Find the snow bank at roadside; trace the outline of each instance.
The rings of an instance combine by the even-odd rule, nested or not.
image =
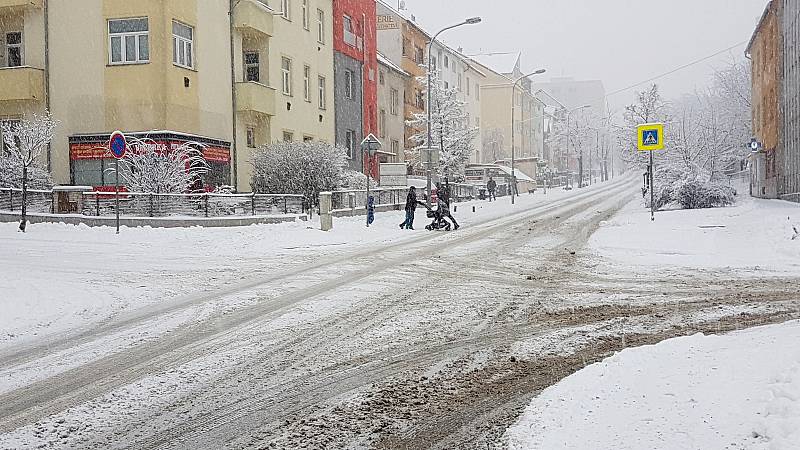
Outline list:
[[[698,335],[668,340],[657,345],[625,350],[599,363],[589,366],[542,392],[530,405],[520,419],[506,434],[510,449],[575,450],[616,449],[722,449],[787,450],[800,448],[800,345],[800,320],[783,324],[757,328],[720,336]]]
[[[596,253],[616,263],[634,267],[647,267],[679,266],[689,269],[733,269],[740,272],[800,275],[800,237],[792,240],[794,226],[800,229],[800,205],[781,201],[748,198],[741,198],[737,206],[725,208],[667,211],[657,213],[655,222],[651,222],[649,213],[638,200],[629,203],[622,211],[600,227],[590,240],[589,247]]]

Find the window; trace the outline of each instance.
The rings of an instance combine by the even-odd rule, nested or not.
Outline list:
[[[293,133],[288,131],[284,131],[283,134],[283,141],[286,142],[291,142],[294,140],[293,137]]]
[[[352,18],[344,14],[343,19],[343,39],[346,44],[352,47],[357,47],[358,45],[356,35],[354,34],[354,30]]]
[[[303,137],[303,142],[306,143],[312,142],[314,137],[306,135]]]
[[[356,135],[355,131],[351,130],[346,130],[346,144],[347,154],[348,158],[352,159],[355,155],[356,143]]]
[[[282,68],[281,66],[282,74],[282,92],[286,95],[292,95],[291,84],[291,77],[292,63],[291,59],[286,57],[282,57]]]
[[[403,38],[402,49],[402,56],[409,57],[413,56],[412,55],[412,45],[410,40],[406,38]]]
[[[379,133],[381,138],[385,138],[386,136],[386,113],[385,109],[381,109],[379,113]]]
[[[403,157],[400,153],[400,145],[398,140],[391,140],[391,150],[393,154],[402,159]]]
[[[480,87],[478,83],[475,83],[475,91],[476,99],[479,100],[480,100]]]
[[[425,96],[423,92],[418,90],[417,90],[415,94],[415,103],[417,108],[420,109],[424,110],[425,108]]]
[[[187,68],[193,68],[193,28],[187,25],[174,21],[173,22],[172,26],[173,30],[173,63],[179,66]]]
[[[248,51],[244,53],[245,73],[245,81],[250,82],[260,82],[260,54],[256,51]]]
[[[320,76],[318,78],[318,91],[319,109],[326,109],[326,81],[324,77]]]
[[[446,81],[442,82],[444,83],[444,89],[447,90],[449,89],[449,83]]]
[[[471,85],[470,78],[468,77],[466,77],[466,95],[469,96],[471,92]]]
[[[444,57],[444,66],[445,68],[449,68],[449,58],[446,54]]]
[[[282,17],[287,20],[291,20],[291,14],[290,8],[291,4],[290,0],[281,0],[281,17]]]
[[[462,75],[460,74],[458,74],[457,81],[457,86],[459,91],[463,90],[462,89]]]
[[[390,97],[390,112],[393,116],[398,114],[399,99],[399,93],[397,89],[392,88],[391,90]]]
[[[436,71],[438,68],[438,61],[436,57],[435,56],[431,56],[431,65],[433,70]]]
[[[8,151],[3,134],[3,129],[4,125],[8,124],[13,129],[19,125],[20,120],[16,119],[7,119],[5,120],[0,120],[0,150],[2,150],[1,156],[5,155]],[[19,139],[15,138],[19,147],[20,144]]]
[[[354,74],[351,70],[345,70],[345,97],[352,100],[354,96],[353,82]]]
[[[307,102],[311,102],[310,86],[311,70],[310,66],[306,65],[304,67],[304,100]]]
[[[255,135],[255,129],[253,128],[248,127],[246,131],[246,135],[247,145],[248,148],[256,148]]]
[[[6,40],[6,50],[7,54],[6,67],[17,67],[23,65],[22,42],[22,32],[11,32],[5,34]]]
[[[422,48],[415,46],[415,60],[417,64],[425,64],[424,51]]]
[[[149,62],[149,26],[147,18],[139,18],[135,19],[108,20],[109,40],[109,64],[132,64]]]
[[[318,42],[322,44],[326,43],[325,42],[325,16],[324,11],[317,9],[318,25]]]
[[[379,71],[379,81],[380,85],[385,85],[385,74],[383,71]]]
[[[310,0],[302,0],[302,23],[303,27],[305,30],[309,30],[310,25],[309,24],[309,20],[308,1]]]

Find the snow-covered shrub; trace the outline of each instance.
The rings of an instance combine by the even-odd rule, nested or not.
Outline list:
[[[213,192],[215,194],[221,194],[225,195],[232,194],[235,192],[235,187],[228,185],[226,185],[216,186]]]
[[[735,190],[731,187],[714,181],[704,182],[697,180],[691,180],[684,183],[675,191],[674,196],[676,202],[684,209],[697,209],[719,207],[732,205],[735,201]]]
[[[345,170],[343,174],[341,182],[339,186],[340,189],[351,190],[365,190],[367,186],[367,176],[363,173],[352,170]],[[370,186],[374,188],[374,187],[378,186],[378,182],[370,177]]]
[[[301,194],[316,204],[320,192],[337,190],[342,184],[347,160],[346,150],[327,143],[314,141],[315,142],[280,142],[263,146],[254,153],[252,162],[253,170],[251,185],[253,192],[275,194]]]
[[[128,143],[129,148],[124,158],[120,159],[120,176],[129,191],[145,193],[183,193],[187,191],[200,180],[202,175],[208,172],[209,166],[202,154],[203,145],[195,142],[189,142],[166,149],[161,145],[149,139],[129,138]]]

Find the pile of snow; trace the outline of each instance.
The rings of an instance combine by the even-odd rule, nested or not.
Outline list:
[[[510,449],[630,450],[649,449],[745,449],[794,450],[800,447],[800,345],[800,320],[783,324],[757,328],[722,336],[693,336],[668,340],[653,346],[625,350],[599,363],[589,366],[546,390],[532,402],[518,422],[506,432]]]
[[[611,220],[604,222],[590,240],[590,249],[618,264],[649,269],[658,268],[668,265],[694,269],[733,269],[754,274],[764,273],[792,275],[800,274],[800,238],[792,239],[794,227],[800,228],[800,205],[788,202],[747,198],[741,199],[737,206],[711,209],[666,211],[656,213],[655,222],[651,222],[649,210],[643,207],[640,200],[633,201]]]

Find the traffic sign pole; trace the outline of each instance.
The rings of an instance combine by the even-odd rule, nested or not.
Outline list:
[[[650,160],[650,183],[651,205],[651,222],[654,221],[655,204],[654,203],[654,161],[653,152],[651,151],[649,156]]]
[[[115,158],[115,200],[116,234],[120,234],[120,202],[119,193],[120,189],[119,174],[119,160],[124,157],[127,151],[127,144],[126,139],[123,133],[119,131],[115,131],[110,137],[109,146],[109,150]]]

